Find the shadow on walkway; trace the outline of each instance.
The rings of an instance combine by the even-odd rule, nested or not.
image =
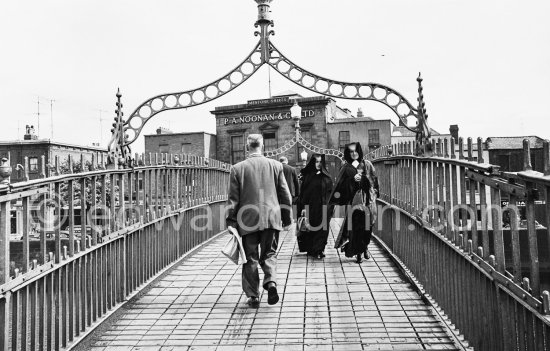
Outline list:
[[[372,258],[359,264],[332,248],[335,234],[330,235],[324,260],[314,259],[298,252],[294,230],[281,233],[278,261],[278,284],[281,301],[275,306],[266,305],[267,294],[261,298],[260,309],[251,309],[245,304],[246,298],[241,292],[241,268],[228,261],[219,251],[228,239],[227,234],[217,238],[182,261],[150,285],[77,346],[77,350],[308,350],[397,350],[458,349],[447,333],[447,328],[412,288],[386,254],[376,244],[371,244]],[[332,222],[332,233],[337,233],[341,221]]]

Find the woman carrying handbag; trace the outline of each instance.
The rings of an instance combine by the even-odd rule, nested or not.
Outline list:
[[[371,239],[374,216],[372,216],[370,207],[372,190],[370,181],[366,174],[367,166],[363,159],[363,155],[360,143],[356,142],[346,145],[344,152],[345,165],[343,165],[337,178],[336,185],[330,199],[330,203],[332,204],[345,206],[345,211],[344,220],[335,243],[335,248],[340,248],[345,253],[346,257],[351,257],[356,256],[356,262],[361,264],[363,255],[367,259],[371,258],[367,248]]]
[[[313,154],[305,168],[301,170],[302,182],[300,187],[301,191],[298,200],[297,207],[297,211],[300,215],[297,224],[297,228],[299,248],[301,252],[306,252],[311,256],[321,259],[325,256],[324,252],[328,237],[330,217],[329,216],[332,211],[328,207],[328,202],[332,189],[333,183],[325,165],[325,155]]]

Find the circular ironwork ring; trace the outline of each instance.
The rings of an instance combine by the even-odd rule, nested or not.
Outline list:
[[[286,57],[270,42],[270,49],[271,55],[268,63],[272,68],[291,81],[309,90],[320,94],[337,98],[357,100],[370,100],[382,103],[391,109],[410,131],[417,132],[416,128],[407,127],[404,119],[410,117],[418,118],[417,111],[409,101],[401,94],[395,90],[387,86],[376,83],[358,83],[342,82],[329,79],[316,75],[302,68],[295,64]]]
[[[199,105],[208,102],[226,94],[240,85],[256,72],[263,64],[261,57],[261,43],[259,42],[252,51],[249,56],[234,69],[223,77],[210,83],[196,89],[181,92],[158,95],[147,100],[137,107],[124,124],[124,145],[127,146],[134,142],[140,134],[144,126],[152,117],[161,112],[168,110],[186,108]]]
[[[299,134],[299,138],[298,143],[304,147],[306,149],[314,153],[337,157],[341,160],[343,160],[343,153],[338,150],[332,149],[328,149],[315,146],[306,140],[300,135]]]
[[[274,150],[272,150],[264,151],[264,156],[269,157],[274,157],[279,155],[287,151],[291,148],[297,143],[296,139],[296,135],[293,138],[289,140],[282,146]]]

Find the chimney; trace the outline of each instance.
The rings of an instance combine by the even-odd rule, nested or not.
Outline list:
[[[359,107],[357,113],[357,118],[360,118],[364,117],[362,109]]]
[[[26,125],[26,131],[24,136],[24,140],[37,140],[38,138],[38,137],[35,133],[35,131],[34,126],[30,125]]]
[[[157,135],[166,134],[172,134],[172,133],[168,128],[162,127],[158,127],[156,131]]]
[[[456,144],[457,143],[458,143],[459,134],[459,129],[458,125],[450,125],[450,126],[449,130],[452,137],[454,138]]]

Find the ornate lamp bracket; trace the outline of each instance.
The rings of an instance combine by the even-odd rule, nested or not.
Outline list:
[[[261,58],[261,63],[267,63],[270,57],[270,53],[269,36],[275,34],[274,31],[269,29],[269,27],[273,27],[275,23],[271,19],[270,12],[270,4],[273,0],[255,0],[258,5],[258,19],[255,23],[255,27],[260,27],[260,31],[255,31],[254,34],[256,36],[260,36]]]

